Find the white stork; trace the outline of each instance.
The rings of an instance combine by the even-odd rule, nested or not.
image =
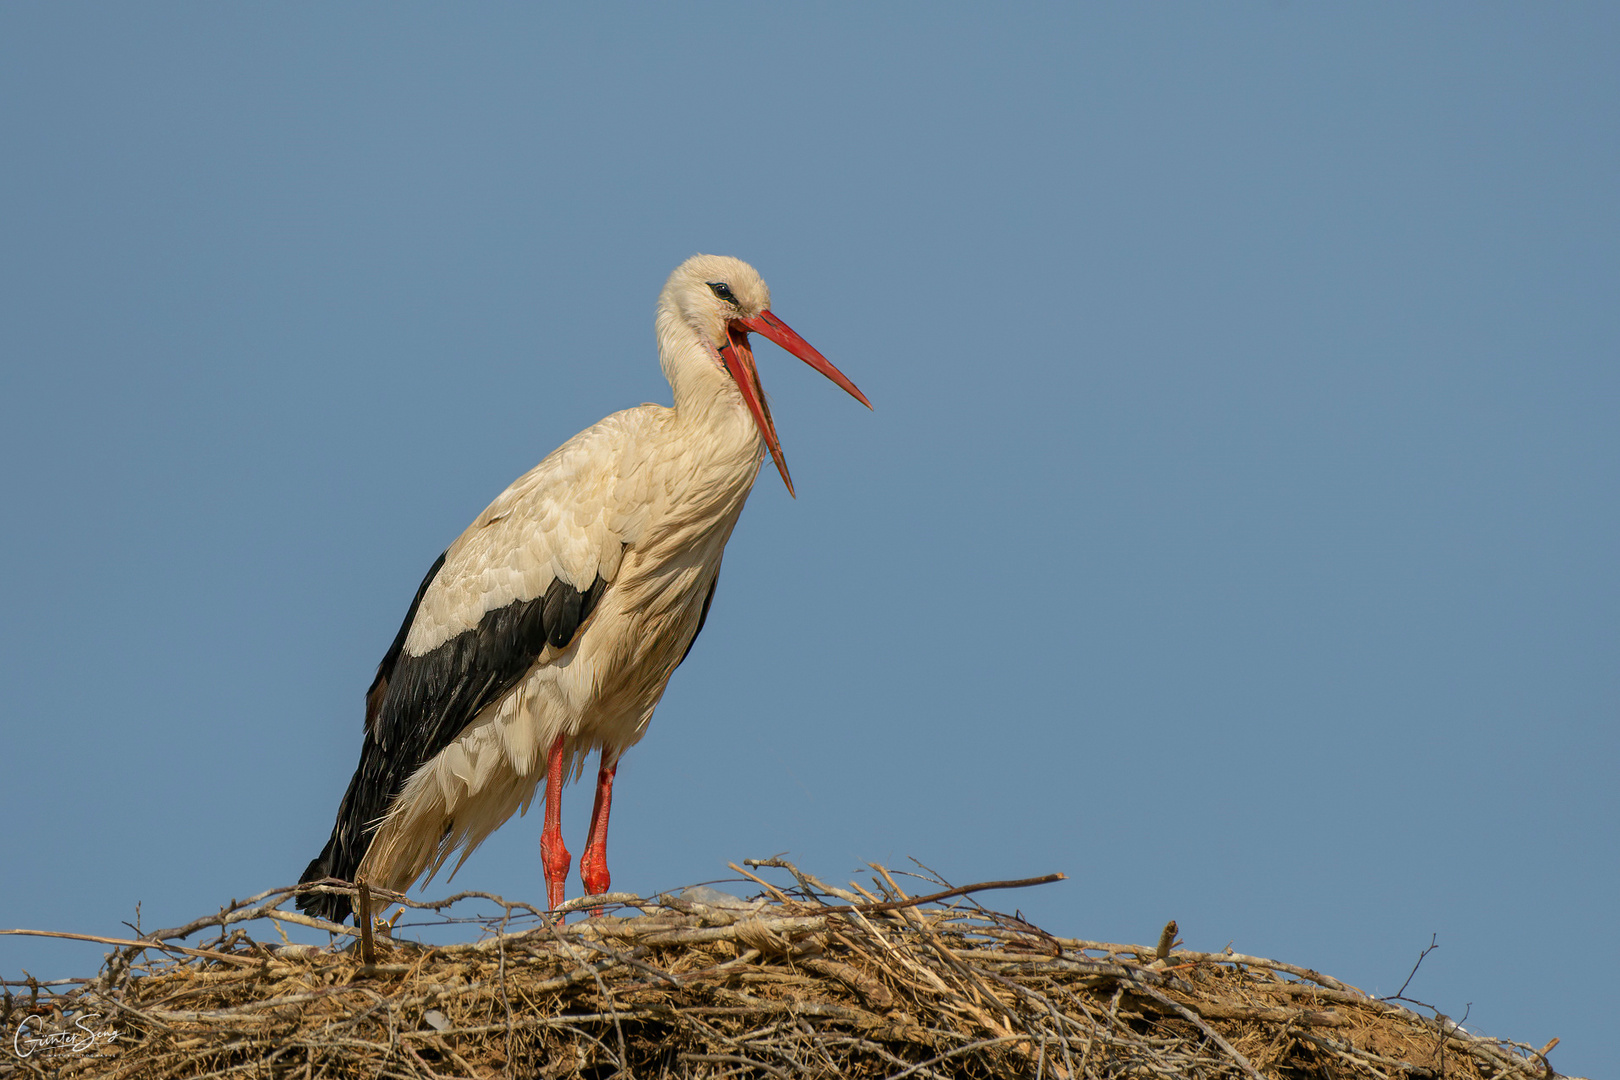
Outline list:
[[[673,389],[673,408],[648,404],[611,415],[569,440],[495,499],[429,569],[367,693],[364,738],[359,765],[341,802],[330,840],[301,877],[306,882],[332,877],[401,892],[460,850],[457,869],[481,842],[546,785],[541,851],[549,907],[561,905],[571,860],[560,833],[560,789],[593,750],[600,753],[595,802],[580,870],[587,895],[609,890],[605,850],[613,782],[620,755],[641,738],[675,668],[684,660],[709,613],[723,552],[768,449],[791,495],[793,489],[749,346],[749,332],[762,333],[871,407],[852,382],[769,310],[769,289],[753,267],[733,257],[696,255],[674,270],[657,300],[656,331],[663,370]],[[341,922],[351,909],[342,895],[310,894],[298,898],[300,908]]]

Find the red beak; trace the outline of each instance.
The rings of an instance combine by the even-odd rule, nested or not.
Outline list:
[[[748,339],[749,331],[762,334],[830,379],[870,409],[871,404],[860,390],[840,371],[799,335],[767,309],[756,317],[735,319],[727,324],[729,343],[719,350],[729,372],[738,385],[790,494],[794,495],[794,489],[758,376]]]

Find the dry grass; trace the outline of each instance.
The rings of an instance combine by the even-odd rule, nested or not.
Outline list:
[[[891,873],[877,866],[872,888],[832,889],[784,862],[750,862],[775,869],[779,884],[752,877],[762,893],[749,903],[699,889],[651,900],[616,894],[595,901],[612,914],[566,923],[533,908],[474,893],[411,908],[433,912],[434,925],[481,924],[480,940],[445,946],[379,936],[369,965],[358,942],[343,950],[284,944],[286,922],[355,934],[286,909],[293,889],[264,894],[182,927],[119,944],[97,977],[54,987],[12,983],[3,1000],[0,1076],[169,1078],[530,1077],[1074,1077],[1459,1078],[1551,1077],[1545,1058],[1529,1047],[1465,1033],[1443,1017],[1425,1016],[1304,968],[1245,955],[1196,953],[1173,948],[1173,923],[1157,948],[1060,938],[964,897],[1008,882],[909,897]],[[51,1050],[35,1040],[76,1028],[82,1045],[97,1029],[117,1036],[91,1048]],[[278,931],[274,945],[247,936],[249,925]],[[493,905],[500,914],[469,920],[454,913]],[[181,939],[217,930],[207,944],[179,946]]]

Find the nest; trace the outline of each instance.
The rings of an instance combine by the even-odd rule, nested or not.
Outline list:
[[[1177,949],[1173,922],[1155,948],[1064,938],[976,903],[969,894],[1057,879],[902,889],[895,874],[878,866],[871,887],[832,888],[780,860],[758,860],[777,884],[733,866],[762,892],[748,901],[701,887],[651,900],[615,893],[565,905],[599,912],[582,920],[471,892],[424,905],[387,893],[375,898],[416,910],[409,927],[474,928],[479,939],[450,944],[405,940],[401,923],[351,930],[289,910],[296,888],[262,894],[183,927],[130,939],[88,938],[118,945],[97,977],[54,984],[8,982],[0,1015],[0,1075],[145,1078],[262,1077],[336,1078],[633,1077],[938,1077],[1460,1078],[1552,1077],[1543,1050],[1471,1034],[1441,1015],[1428,1016],[1306,968],[1251,956]],[[310,925],[350,939],[344,948],[292,944],[283,925]],[[274,943],[249,937],[249,925],[275,930]],[[212,929],[214,939],[190,947],[179,942]],[[350,892],[330,882],[301,888]]]

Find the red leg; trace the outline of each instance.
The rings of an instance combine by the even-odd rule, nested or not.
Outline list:
[[[580,868],[587,895],[603,894],[609,890],[611,879],[606,864],[606,841],[612,796],[612,789],[617,767],[617,761],[610,767],[603,763],[599,769],[595,799],[585,852],[582,856]]]
[[[563,780],[563,755],[564,737],[559,735],[551,746],[548,756],[545,802],[545,814],[541,840],[542,865],[546,882],[548,907],[553,910],[563,903],[565,896],[565,886],[571,863],[571,857],[563,842],[560,826],[560,805]]]

